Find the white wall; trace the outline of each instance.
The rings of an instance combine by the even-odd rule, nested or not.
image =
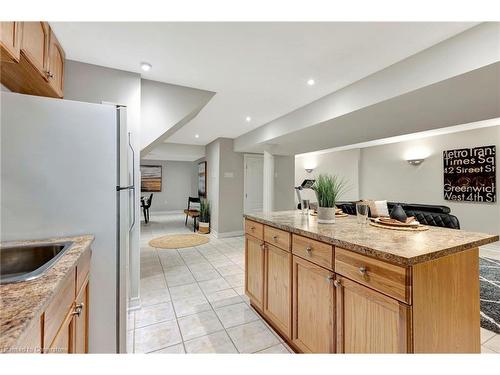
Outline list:
[[[444,201],[443,194],[443,165],[442,152],[446,150],[491,145],[496,145],[498,153],[500,146],[500,126],[493,127],[438,136],[380,146],[365,148],[361,150],[360,184],[360,196],[369,199],[384,199],[414,203],[436,204],[449,206],[453,214],[457,216],[463,229],[473,231],[487,232],[496,234],[500,233],[500,208],[498,202],[500,195],[497,187],[497,202],[492,204],[486,203]],[[407,156],[411,157],[417,153],[430,154],[421,165],[416,167],[408,164],[405,160]],[[498,163],[499,159],[497,155],[496,166],[497,185],[500,180]]]
[[[141,160],[141,165],[162,165],[162,191],[153,193],[153,199],[150,211],[152,212],[178,211],[187,208],[187,201],[189,196],[198,197],[198,191],[197,180],[193,179],[193,171],[197,169],[197,163],[186,161],[175,161]],[[148,196],[152,193],[146,192],[142,192],[142,196]]]
[[[141,149],[144,156],[156,146],[162,143],[167,136],[172,134],[199,113],[199,112],[212,97],[216,93],[188,87],[141,79],[141,125],[142,129],[141,138]]]
[[[500,195],[497,187],[497,202],[492,204],[486,203],[444,201],[443,194],[443,165],[442,152],[446,150],[491,145],[497,145],[497,153],[500,148],[500,124],[497,126],[460,132],[365,148],[311,155],[306,154],[295,159],[295,180],[298,185],[304,178],[322,173],[338,174],[349,180],[353,188],[342,200],[373,199],[384,199],[412,203],[433,204],[449,206],[452,213],[458,217],[462,229],[496,234],[500,233],[500,208],[498,202]],[[418,158],[420,154],[428,155],[420,167],[407,164],[406,158]],[[315,167],[314,172],[309,175],[303,170],[307,167]],[[497,185],[500,180],[497,156]]]
[[[295,205],[295,194],[294,190],[295,182],[295,161],[293,156],[274,156],[275,165],[274,166],[274,210],[278,211],[294,209]]]
[[[98,103],[104,101],[127,105],[127,126],[132,135],[132,143],[136,151],[135,166],[135,186],[140,186],[139,152],[140,148],[141,90],[141,83],[139,74],[68,60],[66,60],[65,69],[65,99]],[[130,288],[129,292],[131,305],[140,303],[139,296],[140,268],[140,223],[140,213],[139,188],[135,190],[136,217],[136,225],[130,236],[131,253],[130,258]],[[91,336],[91,345],[100,345]]]
[[[0,84],[0,91],[3,91],[10,92],[10,90],[2,84]]]
[[[352,149],[343,151],[324,153],[311,153],[295,157],[295,186],[299,186],[304,179],[315,179],[320,174],[328,174],[335,175],[345,180],[348,189],[340,199],[343,200],[355,200],[359,199],[359,171],[360,153],[359,149]],[[316,201],[314,193],[309,189],[303,191],[303,197],[312,201]],[[304,170],[308,168],[315,169],[310,174]]]

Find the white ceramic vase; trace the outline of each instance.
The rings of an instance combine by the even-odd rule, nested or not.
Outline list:
[[[318,223],[321,224],[331,224],[335,223],[335,214],[336,208],[334,207],[318,207],[317,210]]]

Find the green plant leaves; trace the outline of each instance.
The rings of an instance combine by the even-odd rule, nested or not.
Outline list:
[[[320,174],[316,180],[312,188],[316,193],[319,207],[335,207],[335,203],[338,201],[340,196],[347,190],[347,186],[345,181],[337,176],[333,175],[325,174]]]

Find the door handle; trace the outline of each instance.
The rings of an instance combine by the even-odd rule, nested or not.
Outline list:
[[[131,143],[131,132],[128,132],[128,144],[132,152],[132,185],[129,186],[130,190],[132,193],[133,220],[129,228],[129,232],[131,232],[135,225],[136,216],[136,212],[135,191],[135,151],[132,146]]]

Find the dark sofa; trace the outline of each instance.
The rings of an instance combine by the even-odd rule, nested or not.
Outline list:
[[[449,207],[445,206],[407,203],[395,202],[388,202],[389,213],[395,205],[400,204],[408,216],[414,216],[416,220],[422,224],[426,225],[456,229],[460,229],[460,226],[458,218],[450,213],[451,211]],[[356,202],[339,202],[335,205],[344,212],[351,215],[356,215]]]

